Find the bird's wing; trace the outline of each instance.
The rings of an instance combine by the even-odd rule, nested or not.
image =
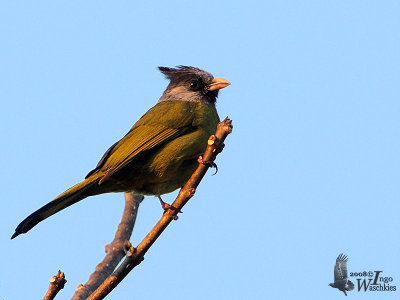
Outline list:
[[[334,280],[335,282],[343,280],[347,280],[348,277],[347,264],[348,259],[346,255],[342,254],[341,254],[337,257],[336,262],[334,269]]]
[[[95,169],[90,172],[87,177],[100,170],[106,174],[103,181],[111,175],[125,166],[131,161],[142,154],[175,138],[194,130],[196,124],[193,124],[196,118],[194,103],[181,101],[166,101],[157,104],[138,120],[128,133],[119,141],[109,148],[103,156]]]

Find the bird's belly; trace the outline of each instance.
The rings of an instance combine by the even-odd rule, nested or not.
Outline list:
[[[209,134],[202,130],[198,130],[177,138],[169,142],[153,153],[149,153],[149,157],[143,157],[142,160],[148,162],[144,165],[140,165],[140,158],[134,166],[120,174],[118,181],[123,183],[125,190],[129,189],[137,193],[145,195],[160,195],[171,192],[183,186],[195,170],[198,165],[197,158],[204,152]]]
[[[157,174],[154,176],[150,176],[144,181],[139,180],[137,185],[134,182],[134,190],[140,194],[149,195],[160,195],[171,192],[177,189],[182,187],[190,177],[195,170],[198,164],[196,159],[192,159],[181,163],[179,167],[173,166],[169,168],[166,168],[166,173],[161,174]]]

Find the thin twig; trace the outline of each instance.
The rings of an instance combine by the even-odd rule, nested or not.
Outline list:
[[[210,165],[205,163],[199,163],[199,165],[186,184],[181,190],[173,204],[176,209],[170,209],[166,211],[158,222],[133,252],[125,258],[125,259],[116,271],[106,279],[94,293],[90,295],[87,299],[92,300],[104,299],[126,276],[132,269],[143,261],[145,254],[168,225],[171,221],[175,219],[177,214],[194,194],[197,187],[207,171]],[[227,118],[218,124],[216,133],[209,138],[207,147],[203,157],[203,162],[214,161],[215,157],[222,151],[224,141],[227,136],[232,130],[232,123],[230,119]]]
[[[133,230],[140,203],[145,198],[141,195],[137,195],[132,193],[125,193],[125,206],[122,218],[114,239],[110,244],[105,246],[106,255],[102,262],[98,264],[95,270],[91,275],[88,281],[85,285],[80,284],[71,300],[85,299],[99,287],[102,282],[112,273],[120,262],[125,257],[127,250],[128,252],[131,246],[129,240]]]
[[[66,281],[64,273],[60,271],[58,271],[58,272],[55,276],[51,277],[49,286],[48,290],[43,299],[44,300],[50,300],[54,299],[57,294],[60,290],[64,288],[64,286],[67,281]]]

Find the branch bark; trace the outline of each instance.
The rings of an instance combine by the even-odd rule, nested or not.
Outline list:
[[[129,240],[133,230],[140,203],[145,198],[141,195],[137,195],[132,193],[125,193],[125,206],[122,218],[114,239],[110,244],[105,246],[106,255],[102,262],[98,264],[96,268],[85,285],[80,284],[71,300],[85,299],[99,287],[102,282],[112,273],[123,258],[124,258],[131,247]]]
[[[175,219],[178,213],[190,199],[194,194],[197,187],[207,171],[211,164],[206,162],[213,162],[218,154],[222,151],[225,139],[231,132],[233,127],[230,119],[227,118],[218,124],[215,135],[210,136],[207,147],[203,156],[202,161],[183,188],[182,188],[173,204],[171,205],[177,209],[170,209],[166,211],[158,222],[138,246],[132,250],[122,263],[117,270],[104,281],[95,292],[90,295],[87,299],[93,300],[98,299],[102,299],[108,295],[127,275],[131,270],[142,262],[145,254],[165,229],[169,225],[171,221]]]
[[[51,277],[49,286],[48,290],[43,299],[44,300],[50,300],[54,299],[58,292],[62,289],[63,289],[66,282],[65,276],[63,272],[59,271],[58,272],[55,276]]]

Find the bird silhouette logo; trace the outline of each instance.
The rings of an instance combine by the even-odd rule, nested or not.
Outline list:
[[[354,289],[354,284],[349,280],[348,279],[348,272],[347,267],[348,257],[342,253],[336,258],[336,263],[334,267],[334,283],[330,283],[329,286],[336,288],[343,292],[344,292],[345,296],[348,296],[347,295],[346,291],[350,291]]]

